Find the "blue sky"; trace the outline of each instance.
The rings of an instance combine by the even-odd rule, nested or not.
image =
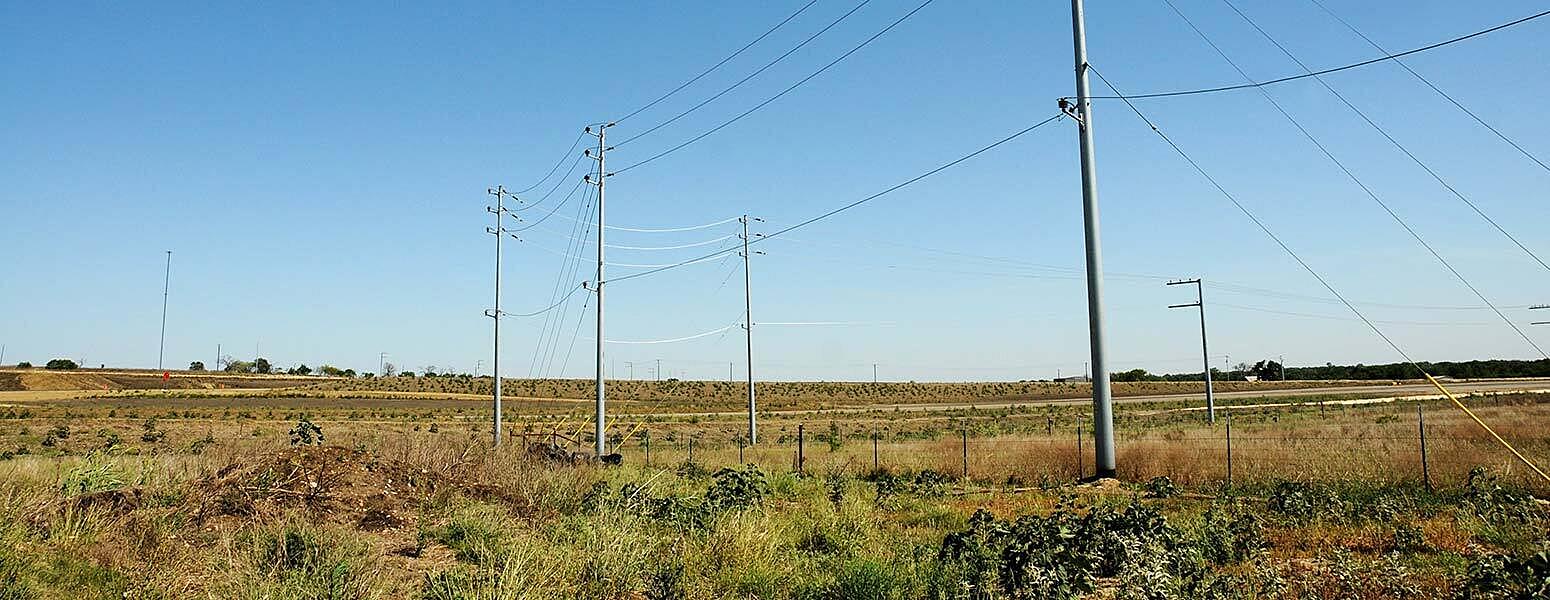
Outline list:
[[[155,366],[165,249],[173,250],[167,364],[258,352],[276,362],[375,369],[380,351],[403,368],[489,369],[492,252],[486,187],[524,188],[546,174],[587,123],[622,116],[691,77],[794,11],[801,3],[428,4],[388,8],[372,3],[289,6],[0,3],[0,339],[9,362],[66,356],[112,366]],[[754,322],[845,322],[837,326],[756,326],[756,375],[783,379],[870,379],[919,380],[1044,378],[1081,371],[1087,353],[1076,129],[1061,120],[934,177],[763,245],[753,264]],[[1055,98],[1073,92],[1067,3],[937,2],[806,85],[700,142],[608,181],[608,223],[627,228],[679,228],[752,213],[769,232],[879,191],[1056,113]],[[1397,357],[1116,101],[1099,101],[1095,115],[1113,369],[1195,370],[1199,353],[1195,315],[1163,308],[1192,298],[1167,277],[1205,276],[1214,361],[1221,365],[1283,355],[1291,365],[1397,361]],[[1488,310],[1252,90],[1140,102],[1160,126],[1418,360],[1540,357]],[[1541,346],[1550,347],[1550,327],[1528,328],[1527,305],[1550,302],[1550,275],[1382,139],[1312,80],[1273,86],[1269,91]],[[1550,258],[1550,175],[1390,63],[1329,75],[1331,83],[1538,254]],[[1550,87],[1550,18],[1408,58],[1409,64],[1540,157],[1550,157],[1550,120],[1541,107]],[[1240,83],[1241,79],[1160,1],[1088,6],[1090,61],[1129,93]],[[609,286],[607,339],[642,342],[688,336],[740,322],[741,274],[734,256]],[[626,167],[727,120],[817,69],[916,5],[873,1],[798,52],[702,109],[609,153],[610,167]],[[1328,2],[1329,6],[1390,50],[1412,48],[1543,10],[1537,3]],[[592,369],[591,318],[577,293],[562,311],[505,322],[502,373],[582,376]],[[614,141],[636,134],[732,84],[856,5],[824,0],[707,78],[611,130]],[[608,361],[615,376],[646,378],[659,358],[668,377],[743,377],[741,329],[675,344],[610,344]],[[1325,68],[1376,54],[1310,2],[1242,2],[1241,7],[1308,64]],[[505,310],[526,313],[550,304],[572,223],[557,215],[505,247]],[[1219,0],[1178,0],[1177,5],[1258,80],[1298,71]],[[680,233],[609,232],[609,245],[683,246],[734,234],[735,223]],[[609,250],[610,262],[659,265],[720,248],[724,241],[672,251]],[[579,193],[556,214],[575,216]],[[575,186],[576,170],[548,203]]]

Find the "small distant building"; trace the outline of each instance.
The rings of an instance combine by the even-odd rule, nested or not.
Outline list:
[[[1059,377],[1054,379],[1055,382],[1065,383],[1066,382],[1079,382],[1084,383],[1091,382],[1091,378],[1086,375],[1078,375],[1080,376]]]

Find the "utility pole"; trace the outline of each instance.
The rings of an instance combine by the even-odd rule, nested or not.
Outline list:
[[[212,363],[217,371],[222,370],[221,363],[222,351],[221,353],[222,348],[220,343],[218,343],[217,350],[217,357],[214,363]]]
[[[379,367],[378,376],[380,377],[385,376],[385,357],[389,354],[387,353],[383,352],[379,354]]]
[[[1165,285],[1194,285],[1197,290],[1197,300],[1193,303],[1170,305],[1169,309],[1193,307],[1198,308],[1200,317],[1206,404],[1209,422],[1215,424],[1214,392],[1210,369],[1203,299],[1203,289],[1202,280],[1198,278],[1184,280],[1170,281]]]
[[[509,234],[514,240],[518,237],[503,227],[503,216],[511,211],[504,207],[504,197],[511,195],[499,184],[496,188],[487,189],[487,193],[495,197],[495,207],[487,206],[487,211],[494,215],[495,226],[486,228],[487,233],[494,235],[496,240],[495,249],[494,308],[483,313],[492,319],[493,329],[492,371],[493,377],[492,410],[492,427],[493,445],[500,446],[502,439],[502,381],[499,366],[500,346],[499,339],[500,319],[503,314],[500,308],[502,243],[503,238]]]
[[[751,276],[749,265],[751,254],[749,250],[750,236],[748,232],[748,225],[750,221],[764,222],[761,218],[751,218],[744,214],[739,220],[742,226],[742,232],[740,236],[742,243],[742,250],[740,254],[744,261],[745,287],[745,324],[744,322],[747,361],[747,397],[748,419],[748,438],[750,446],[757,443],[756,405],[756,394],[752,362],[752,329],[754,325],[751,315]]]
[[[163,362],[164,358],[165,336],[166,322],[168,302],[168,295],[170,288],[170,261],[172,250],[166,250],[166,268],[164,276],[164,298],[160,340],[158,355],[158,371],[162,371],[164,368]],[[167,387],[165,378],[163,381],[163,388]]]
[[[589,148],[584,154],[597,160],[598,166],[595,182],[590,174],[584,178],[597,186],[597,264],[594,290],[597,298],[596,319],[596,360],[595,437],[595,455],[600,458],[606,454],[605,426],[606,407],[604,373],[604,298],[605,200],[604,191],[606,177],[610,175],[605,168],[605,153],[610,149],[606,144],[606,130],[615,123],[603,123],[595,128],[588,126],[584,131],[597,137],[598,143],[595,156]]]
[[[626,361],[627,366],[629,370],[629,377],[631,381],[635,380],[633,370],[634,363],[630,361]]]
[[[872,364],[873,377],[873,381],[874,385],[878,383],[878,366],[877,362]]]
[[[728,382],[732,383],[734,379],[734,373],[735,363],[730,361],[729,360]]]
[[[661,360],[660,358],[655,361],[654,375],[657,382],[661,382]]]
[[[1286,381],[1285,367],[1285,363],[1284,354],[1278,356],[1279,360],[1278,363],[1280,367],[1280,381]]]
[[[476,363],[473,375],[477,378],[482,367],[482,359],[476,359]]]
[[[1078,123],[1083,203],[1087,286],[1092,370],[1091,374],[1094,412],[1094,438],[1096,478],[1114,477],[1116,468],[1113,429],[1112,401],[1103,328],[1103,284],[1100,233],[1094,149],[1092,110],[1088,77],[1083,0],[1072,0],[1073,45],[1076,82],[1076,104],[1073,108],[1068,101],[1061,100],[1062,109]]]

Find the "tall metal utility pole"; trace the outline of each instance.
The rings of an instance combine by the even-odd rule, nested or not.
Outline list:
[[[1103,286],[1100,234],[1094,150],[1092,110],[1088,77],[1083,0],[1072,0],[1073,40],[1077,95],[1075,108],[1067,107],[1067,113],[1078,123],[1083,201],[1086,266],[1092,371],[1095,462],[1097,478],[1114,477],[1116,468],[1113,429],[1112,401],[1103,328]]]
[[[596,349],[595,454],[598,458],[606,455],[605,424],[606,410],[604,372],[604,300],[605,198],[604,193],[606,177],[610,175],[605,168],[605,154],[610,149],[606,144],[606,130],[615,123],[603,123],[595,128],[588,126],[584,132],[597,136],[598,142],[595,156],[590,149],[584,153],[597,161],[598,167],[595,182],[590,174],[585,178],[598,187],[597,202],[597,264],[595,281],[596,307]]]
[[[1170,281],[1165,285],[1186,285],[1193,284],[1197,289],[1197,300],[1192,303],[1169,305],[1169,309],[1195,307],[1199,308],[1202,347],[1206,402],[1209,422],[1215,424],[1214,395],[1207,341],[1204,307],[1203,303],[1202,280],[1198,278],[1184,280]]]
[[[661,377],[661,358],[655,360],[655,367],[653,371],[656,381],[660,383]]]
[[[389,354],[382,351],[379,355],[379,367],[378,376],[380,377],[385,376],[385,357]]]
[[[474,371],[473,376],[477,378],[478,377],[482,367],[482,359],[477,359]]]
[[[157,368],[159,372],[164,369],[163,362],[164,358],[165,336],[166,323],[168,300],[168,293],[170,289],[170,261],[172,250],[166,250],[166,268],[164,276],[164,297],[160,339],[158,355],[158,364]],[[166,385],[166,381],[163,379],[163,389]]]
[[[502,380],[499,368],[500,344],[499,340],[500,320],[503,314],[500,308],[502,241],[507,234],[516,239],[519,238],[503,227],[503,216],[510,212],[504,206],[504,198],[510,194],[499,184],[496,188],[487,189],[487,193],[494,196],[496,201],[493,207],[487,205],[487,211],[494,215],[495,227],[486,227],[487,233],[494,235],[496,240],[495,249],[494,308],[483,312],[493,321],[493,335],[492,368],[493,382],[492,405],[492,427],[493,445],[500,446],[502,439]]]
[[[878,364],[873,362],[872,367],[873,377],[873,381],[874,385],[878,383]]]
[[[224,370],[221,366],[221,360],[222,354],[221,349],[221,345],[222,344],[218,343],[217,350],[217,357],[213,365],[215,365],[215,371]]]
[[[751,316],[751,274],[749,268],[750,257],[748,225],[750,221],[764,222],[762,218],[751,218],[747,215],[743,215],[739,220],[742,226],[742,232],[740,236],[742,243],[742,250],[740,254],[744,261],[745,287],[745,334],[747,365],[748,442],[751,446],[757,443],[756,403],[756,394],[752,362],[752,330],[754,323]]]
[[[633,362],[629,361],[626,361],[626,364],[629,370],[629,377],[632,382],[634,379],[633,366]]]

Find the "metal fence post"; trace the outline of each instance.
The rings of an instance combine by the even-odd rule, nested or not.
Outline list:
[[[1079,482],[1083,478],[1085,471],[1083,460],[1083,446],[1081,426],[1076,427],[1077,451],[1077,474],[1076,478]]]
[[[967,429],[963,429],[961,432],[962,436],[962,476],[965,481],[967,481],[969,476],[968,467],[968,442]]]
[[[878,434],[875,430],[872,434],[874,467],[872,471],[877,472],[879,469]]]
[[[805,461],[805,426],[799,423],[798,430],[797,467],[798,474],[804,473]]]
[[[645,431],[644,445],[645,461],[645,466],[650,466],[651,460],[650,434],[649,429]]]
[[[1047,428],[1046,435],[1053,435],[1053,418],[1047,416]]]
[[[1225,415],[1226,431],[1226,482],[1229,487],[1232,485],[1232,450],[1231,421],[1230,414]]]
[[[1418,402],[1417,405],[1418,427],[1421,459],[1423,474],[1423,482],[1427,490],[1431,490],[1432,486],[1430,481],[1424,418],[1424,413],[1422,404]]]
[[[690,438],[688,441],[688,462],[693,464],[694,460],[694,439]]]

